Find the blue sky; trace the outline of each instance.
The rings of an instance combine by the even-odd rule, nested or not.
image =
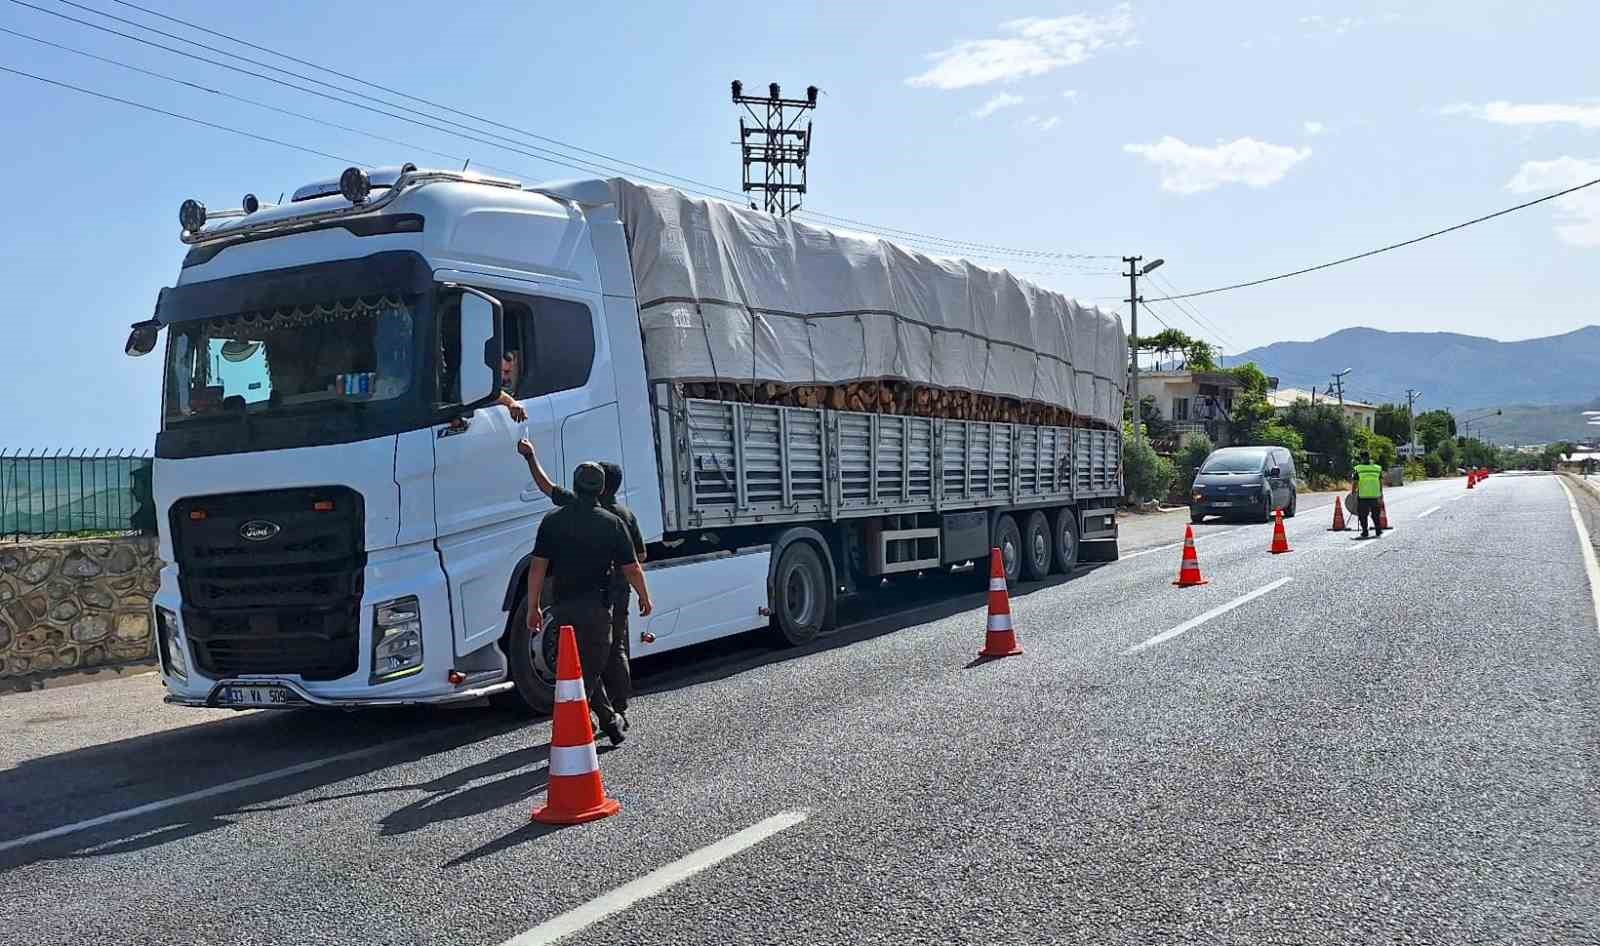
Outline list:
[[[807,207],[905,230],[1034,251],[1166,258],[1150,297],[1171,285],[1188,291],[1272,274],[1414,235],[1600,175],[1600,86],[1594,85],[1592,36],[1600,35],[1600,5],[1582,2],[966,3],[667,4],[327,3],[227,4],[138,0],[139,5],[511,125],[666,171],[737,189],[736,111],[727,98],[727,81],[822,87]],[[176,207],[186,196],[230,208],[248,191],[269,198],[340,170],[344,162],[245,139],[0,72],[3,227],[0,273],[13,288],[0,367],[7,393],[0,446],[148,446],[159,421],[157,359],[127,360],[120,352],[128,323],[148,316],[157,291],[177,275]],[[1405,250],[1311,276],[1195,300],[1206,330],[1169,304],[1152,309],[1169,323],[1241,350],[1271,341],[1314,338],[1351,325],[1521,338],[1564,332],[1600,320],[1600,188]],[[0,26],[411,144],[416,150],[330,129],[0,33],[0,64],[365,162],[447,165],[422,147],[539,179],[575,176],[571,169],[417,127],[133,43],[3,0]],[[1072,296],[1112,305],[1126,293],[1118,260],[994,259]],[[74,1],[259,59],[269,58],[106,0]],[[172,45],[183,45],[51,0],[27,2]]]

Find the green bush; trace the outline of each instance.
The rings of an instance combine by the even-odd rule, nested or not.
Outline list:
[[[1432,477],[1440,477],[1445,475],[1446,469],[1444,460],[1436,453],[1429,453],[1424,455],[1423,462],[1427,476]]]
[[[1207,458],[1215,449],[1213,442],[1205,435],[1198,435],[1188,439],[1178,451],[1173,459],[1176,478],[1173,489],[1186,496],[1189,494],[1197,471]]]
[[[1147,440],[1124,440],[1123,451],[1123,468],[1126,492],[1129,499],[1136,502],[1167,499],[1177,472],[1172,462],[1158,455]]]
[[[1404,468],[1404,477],[1407,482],[1426,479],[1429,475],[1426,465],[1421,461],[1413,459],[1406,462]]]

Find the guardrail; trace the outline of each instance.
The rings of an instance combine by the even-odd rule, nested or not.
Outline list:
[[[48,449],[0,450],[0,539],[98,534],[154,533],[156,525],[150,480],[152,462],[147,451]]]

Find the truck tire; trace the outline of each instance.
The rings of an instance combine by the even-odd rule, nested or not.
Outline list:
[[[815,640],[825,626],[832,609],[833,588],[821,558],[809,541],[794,541],[784,549],[774,574],[771,627],[777,638],[789,646],[802,646]]]
[[[1022,536],[1014,517],[1005,513],[996,520],[992,538],[993,543],[992,547],[1000,549],[1005,576],[1008,586],[1014,586],[1021,578]]]
[[[1022,529],[1021,564],[1024,579],[1037,582],[1049,576],[1053,559],[1053,536],[1048,519],[1042,511],[1036,510],[1027,515]]]
[[[1076,511],[1069,507],[1057,510],[1055,517],[1053,559],[1054,569],[1058,574],[1069,575],[1073,573],[1078,563],[1080,547]]]
[[[490,696],[491,705],[500,710],[528,717],[549,715],[553,711],[556,656],[558,636],[547,611],[544,631],[535,638],[526,627],[528,601],[524,595],[513,612],[506,640],[506,652],[515,689]]]

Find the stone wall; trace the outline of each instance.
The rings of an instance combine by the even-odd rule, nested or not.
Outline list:
[[[83,669],[154,657],[155,651],[151,599],[158,586],[161,563],[153,536],[97,540],[54,540],[0,546],[0,679]]]

